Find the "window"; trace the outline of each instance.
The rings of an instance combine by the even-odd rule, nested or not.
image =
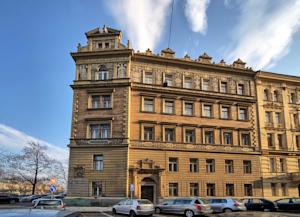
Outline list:
[[[284,148],[283,145],[283,135],[282,134],[278,134],[277,137],[277,143],[280,149]]]
[[[90,124],[90,138],[93,139],[103,139],[110,138],[110,124],[104,123],[102,124]]]
[[[268,101],[269,99],[269,92],[266,88],[264,91],[264,100]]]
[[[214,140],[213,131],[205,131],[205,144],[213,144],[214,142]]]
[[[190,158],[190,172],[199,172],[199,162],[197,158]]]
[[[226,196],[234,196],[234,184],[226,184]]]
[[[111,108],[111,96],[109,95],[103,95],[102,98],[102,108]]]
[[[281,124],[281,113],[280,112],[276,112],[275,115],[276,122],[277,124]]]
[[[300,171],[300,159],[298,159],[298,171]]]
[[[193,129],[186,129],[185,132],[185,142],[189,143],[193,143],[195,140],[195,130]]]
[[[268,145],[269,147],[273,147],[274,146],[273,141],[273,134],[269,133],[267,133],[267,137]]]
[[[250,146],[250,134],[248,133],[243,133],[241,134],[242,144],[244,146]]]
[[[282,196],[287,196],[287,184],[285,183],[281,183],[281,190]]]
[[[279,92],[275,91],[273,93],[273,101],[278,102],[278,93]]]
[[[240,95],[244,95],[245,94],[244,91],[244,85],[242,84],[238,84],[237,90],[237,94]]]
[[[93,196],[101,196],[102,192],[102,183],[98,181],[96,182],[92,182],[92,188]]]
[[[94,170],[101,171],[103,170],[103,155],[94,155]]]
[[[144,83],[149,84],[153,84],[153,76],[152,72],[145,72],[145,74]]]
[[[92,95],[91,98],[91,108],[93,109],[97,109],[101,108],[105,109],[110,108],[112,107],[111,100],[111,95]]]
[[[225,160],[225,173],[234,173],[234,165],[233,160]]]
[[[175,140],[175,129],[173,128],[165,128],[165,141],[168,142],[174,142]]]
[[[251,161],[247,160],[244,160],[243,162],[244,174],[251,174],[252,172],[252,168]]]
[[[199,184],[197,183],[190,183],[190,196],[199,196]]]
[[[103,48],[102,43],[98,43],[98,48],[101,49]]]
[[[149,141],[153,141],[154,139],[154,127],[144,127],[144,140]]]
[[[190,77],[184,77],[184,82],[183,87],[186,88],[192,88],[192,78]]]
[[[169,196],[174,197],[174,196],[178,196],[178,183],[169,183]]]
[[[299,123],[298,118],[298,114],[293,114],[293,119],[295,128],[296,127],[298,127]]]
[[[154,99],[150,98],[144,98],[144,111],[149,112],[154,112]]]
[[[271,112],[265,112],[265,122],[267,123],[271,123],[272,122],[271,119]]]
[[[169,172],[178,172],[178,158],[169,158]]]
[[[192,116],[193,114],[193,103],[189,103],[185,102],[184,105],[184,115],[187,115]]]
[[[206,172],[209,173],[214,173],[215,171],[215,160],[213,159],[206,159]]]
[[[271,183],[271,188],[272,196],[277,196],[277,194],[276,183]]]
[[[244,195],[247,196],[253,196],[252,185],[253,184],[244,184]]]
[[[245,108],[240,108],[239,111],[239,120],[247,120],[247,109]]]
[[[300,148],[300,135],[296,135],[295,138],[296,142],[296,146],[299,150]]]
[[[221,109],[221,118],[224,119],[229,119],[229,107],[222,106]]]
[[[232,133],[230,132],[224,132],[223,134],[224,144],[227,145],[232,145]]]
[[[281,158],[279,159],[280,165],[280,172],[286,172],[286,159],[285,158]]]
[[[105,48],[109,48],[109,43],[107,41],[105,44]]]
[[[101,65],[99,70],[97,79],[100,80],[108,80],[109,76],[109,72],[108,71],[104,65]]]
[[[213,183],[207,183],[207,187],[206,185],[207,191],[207,196],[215,196],[215,184]]]
[[[170,114],[174,114],[174,101],[166,100],[165,101],[164,109],[164,113]]]
[[[227,93],[228,92],[227,83],[228,82],[221,82],[220,87],[220,92],[223,93]]]
[[[272,173],[276,172],[276,159],[275,158],[271,158],[269,159],[270,165],[270,172]]]
[[[209,79],[203,79],[202,84],[202,90],[207,91],[209,90]]]
[[[295,103],[295,93],[290,93],[289,98],[289,102],[291,103]]]
[[[167,86],[173,86],[173,76],[170,74],[165,74],[165,78],[164,82],[167,83]]]
[[[93,95],[92,98],[92,108],[97,109],[95,108],[100,108],[100,96],[96,95]]]
[[[212,105],[203,105],[203,116],[206,117],[212,117]]]

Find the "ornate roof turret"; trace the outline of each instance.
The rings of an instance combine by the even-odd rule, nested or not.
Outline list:
[[[239,68],[243,68],[244,70],[246,63],[244,62],[239,58],[237,60],[233,62],[233,67]]]
[[[165,49],[161,51],[161,56],[170,58],[174,58],[175,57],[175,53],[172,49],[168,48]]]
[[[211,63],[212,57],[211,57],[206,53],[205,52],[200,56],[198,57],[198,61],[202,63]]]

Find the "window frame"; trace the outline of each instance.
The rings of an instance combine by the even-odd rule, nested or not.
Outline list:
[[[104,170],[104,158],[103,154],[94,154],[93,157],[93,169],[94,171],[98,171],[100,172]],[[100,160],[96,160],[97,155],[98,156],[100,156],[103,158]],[[97,169],[97,162],[101,163],[100,164],[100,169]]]

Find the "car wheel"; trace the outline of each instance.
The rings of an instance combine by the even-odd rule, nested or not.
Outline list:
[[[113,214],[117,214],[115,207],[114,209],[113,207],[112,212]]]
[[[129,214],[129,217],[135,217],[136,215],[134,211],[132,209]]]
[[[155,212],[156,214],[160,214],[161,213],[161,209],[159,208],[155,208]]]
[[[11,204],[15,204],[17,202],[14,200],[10,200],[9,203]]]
[[[223,211],[223,212],[228,213],[232,212],[233,211],[229,208],[225,208]]]
[[[185,216],[188,217],[193,217],[194,216],[194,212],[191,210],[186,210],[185,212]]]
[[[263,211],[266,212],[270,212],[270,209],[265,208]]]

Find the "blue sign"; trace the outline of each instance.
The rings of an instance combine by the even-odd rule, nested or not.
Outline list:
[[[56,186],[55,185],[51,185],[50,187],[50,191],[51,193],[55,193],[56,191]]]

